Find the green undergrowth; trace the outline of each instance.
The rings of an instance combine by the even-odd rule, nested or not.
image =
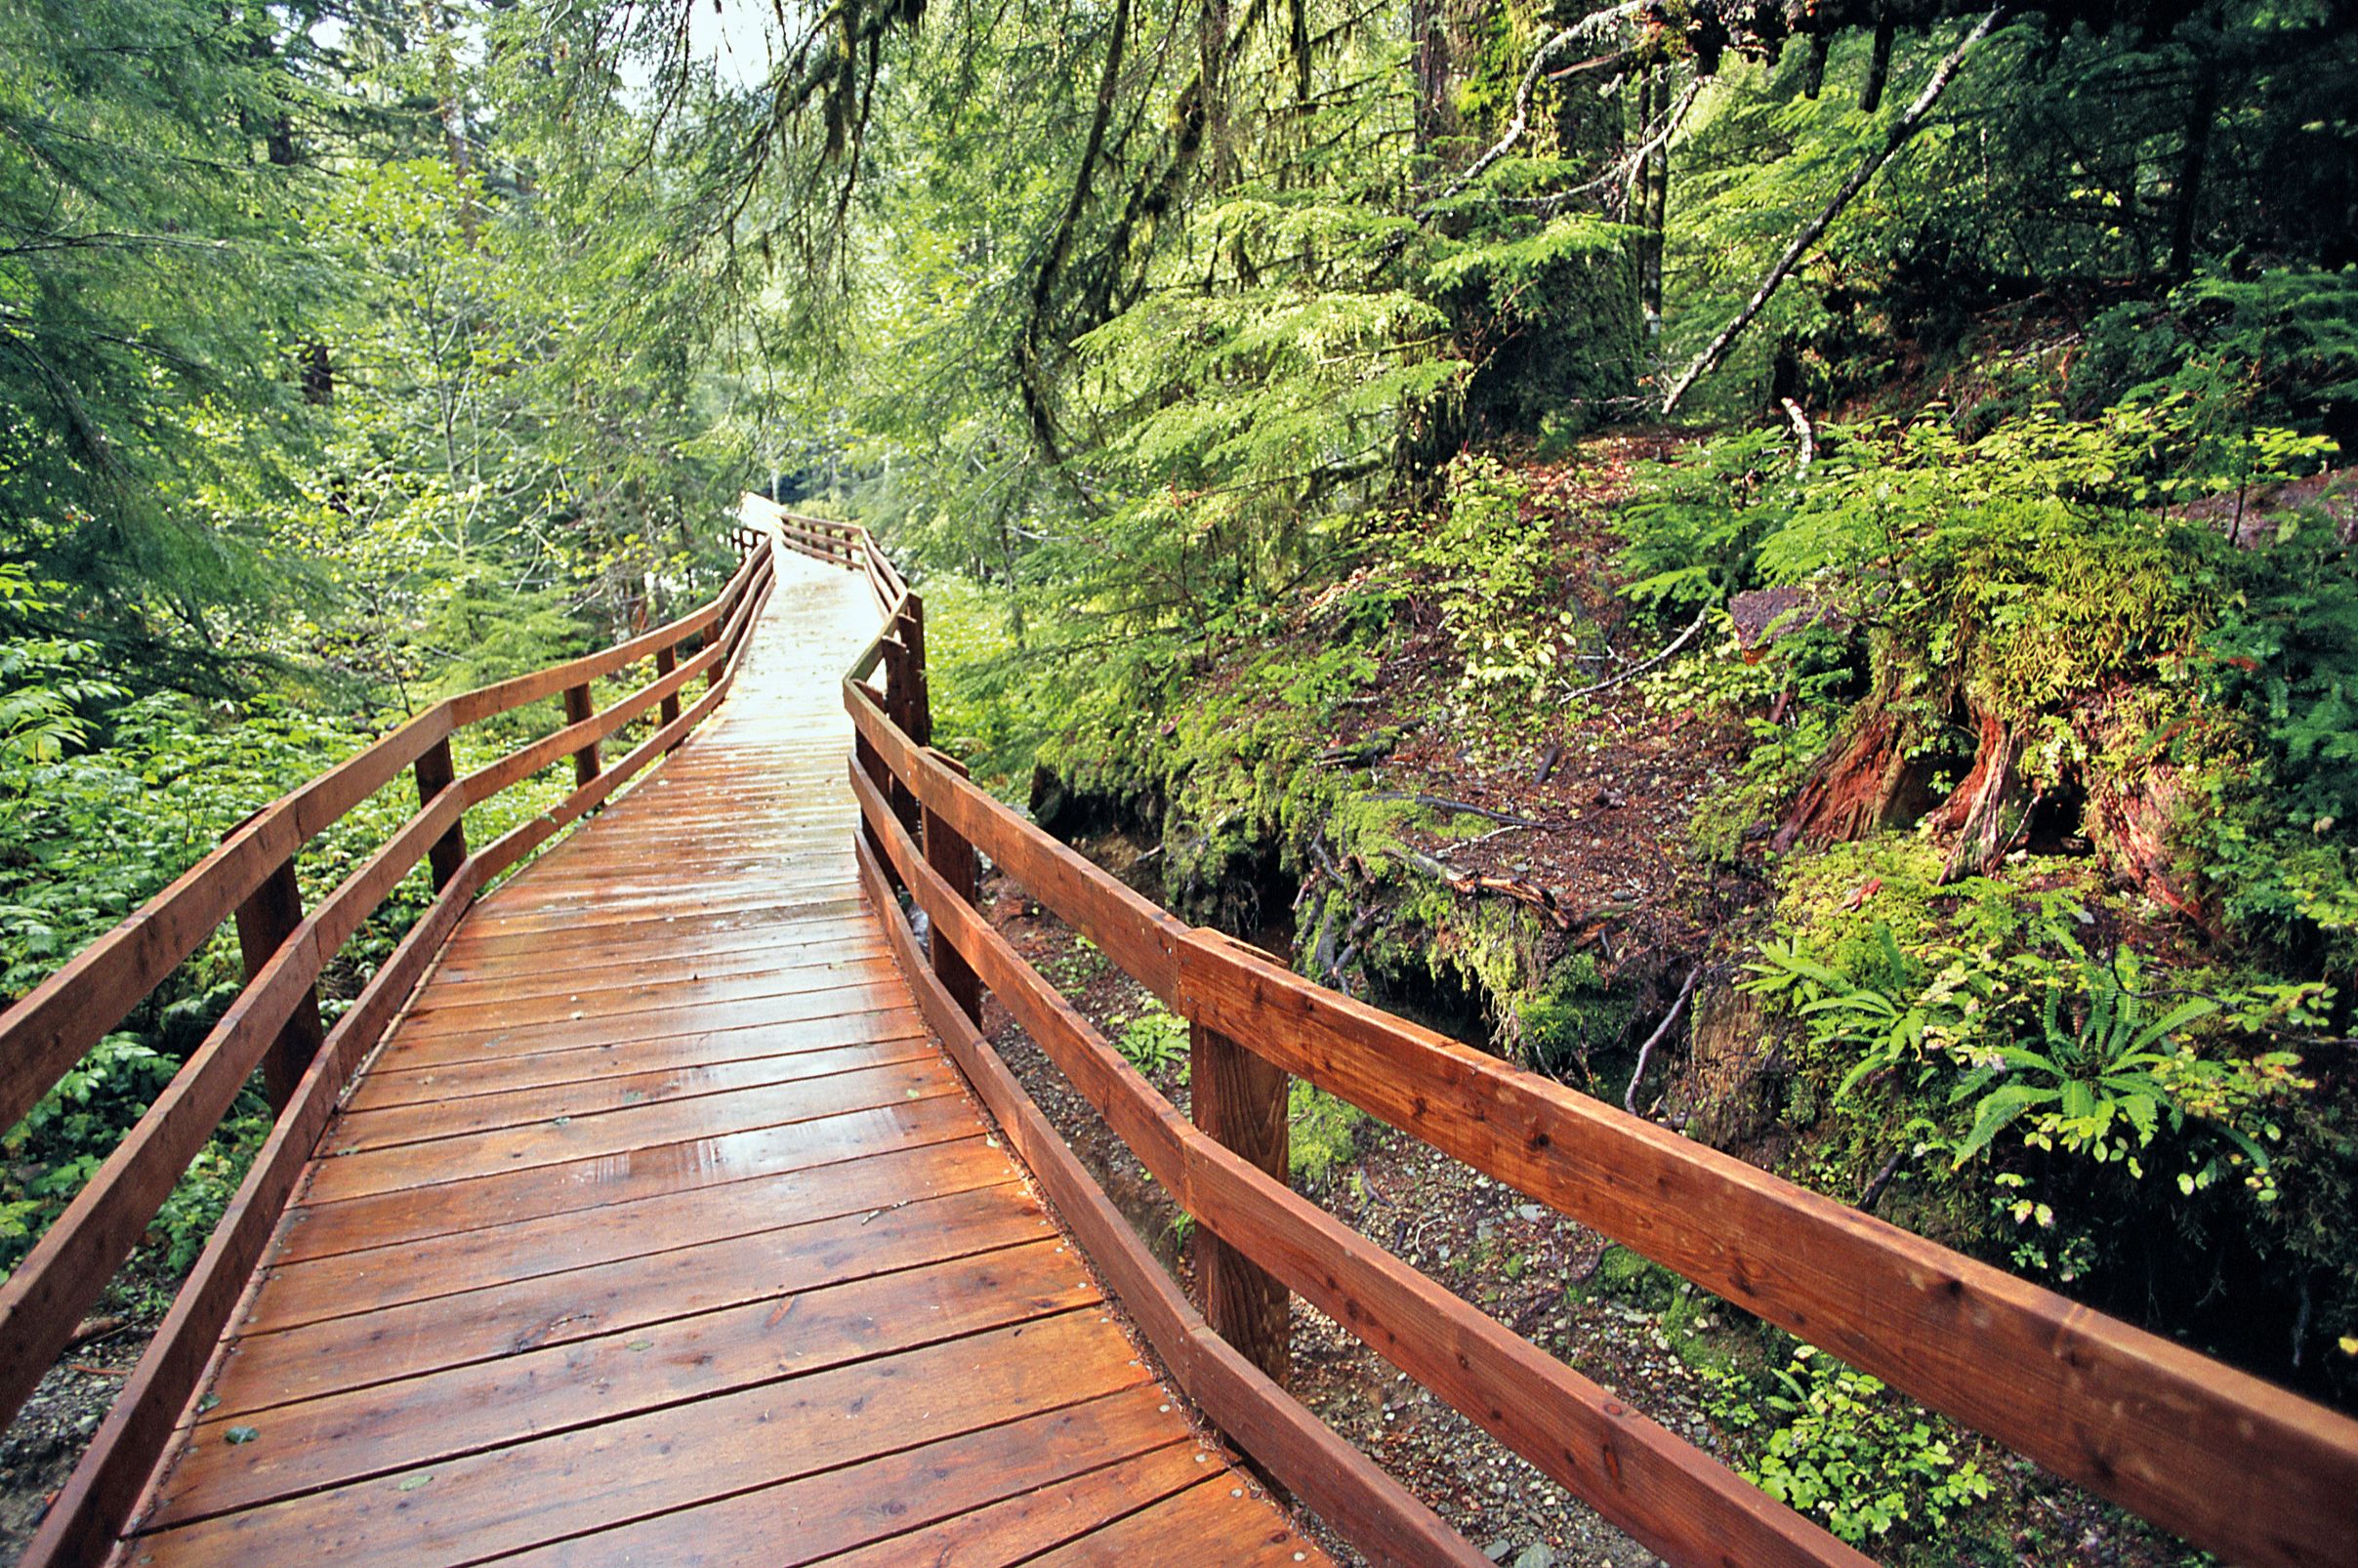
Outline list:
[[[1856,839],[1769,858],[1776,918],[1742,959],[1780,1045],[1770,1077],[1783,1173],[1846,1200],[1877,1190],[1884,1214],[1918,1230],[2337,1398],[2357,1395],[2358,1274],[2351,1265],[2353,1102],[2329,1042],[2349,1032],[2358,902],[2357,598],[2340,522],[2324,505],[2268,499],[2337,456],[2316,432],[2267,421],[2299,415],[2298,398],[2220,400],[2200,389],[2258,327],[2221,307],[2211,321],[2224,336],[2080,414],[2063,400],[2094,395],[2030,375],[2013,402],[1819,427],[1806,476],[1791,433],[1773,424],[1719,439],[1645,475],[1622,520],[1633,594],[1676,612],[1763,589],[1784,594],[1784,621],[1746,649],[1726,631],[1650,681],[1653,702],[1734,714],[1754,738],[1748,759],[1698,813],[1691,835],[1702,853],[1737,866],[1841,747],[1891,737],[1863,766],[1873,809],[1835,830]],[[1995,847],[1969,855],[1932,807],[1965,784],[1995,734],[2011,760],[1986,821]]]
[[[16,639],[0,644],[0,995],[16,1000],[200,859],[254,811],[363,748],[377,725],[313,705],[302,694],[261,690],[241,700],[206,702],[176,693],[134,694],[101,675],[96,644],[64,639]],[[244,974],[232,927],[225,924],[0,1137],[0,1267],[13,1267],[101,1165],[236,997]],[[258,1081],[247,1086],[150,1227],[131,1278],[176,1279],[193,1261],[271,1123]],[[305,907],[317,907],[418,809],[414,783],[405,771],[319,833],[296,857]],[[322,970],[321,1011],[332,1023],[432,900],[426,867],[414,869]],[[568,760],[475,808],[466,820],[470,843],[479,846],[552,805],[571,786]],[[452,738],[456,769],[463,775],[559,722],[552,703],[549,711],[469,729]],[[46,591],[18,573],[0,572],[0,596],[16,613],[41,608]]]

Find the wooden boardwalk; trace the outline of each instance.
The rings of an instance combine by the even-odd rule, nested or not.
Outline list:
[[[915,1010],[856,880],[839,672],[875,630],[868,591],[855,577],[789,555],[745,671],[722,713],[651,777],[467,914],[428,982],[328,1128],[175,1452],[117,1560],[136,1564],[309,1563],[1303,1562],[1323,1555],[1189,1427],[1179,1396],[1155,1382]]]

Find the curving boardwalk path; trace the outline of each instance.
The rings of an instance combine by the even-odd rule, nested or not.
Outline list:
[[[839,675],[874,629],[859,579],[787,555],[748,668],[721,715],[646,781],[474,909],[322,1140],[188,1426],[118,1561],[137,1564],[310,1564],[1289,1563],[1325,1560],[1247,1478],[1196,1440],[1178,1397],[1155,1382],[920,1019],[855,880]]]

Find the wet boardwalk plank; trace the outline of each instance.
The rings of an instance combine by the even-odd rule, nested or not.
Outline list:
[[[1174,1394],[1155,1382],[920,1019],[855,883],[836,677],[869,628],[858,580],[788,558],[748,670],[724,713],[654,776],[470,912],[423,991],[327,1132],[184,1435],[119,1559],[135,1563],[517,1564],[1323,1561],[1247,1478],[1196,1440]]]

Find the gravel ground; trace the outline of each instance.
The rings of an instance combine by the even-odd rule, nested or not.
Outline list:
[[[1612,1246],[1606,1239],[1408,1135],[1370,1119],[1355,1125],[1351,1156],[1304,1194],[1369,1238],[1697,1446],[1740,1465],[1758,1434],[1724,1431],[1707,1411],[1703,1379],[1681,1356],[1659,1312],[1601,1286],[1597,1269]],[[1293,1392],[1497,1562],[1527,1568],[1631,1568],[1660,1560],[1431,1393],[1392,1368],[1335,1322],[1296,1300],[1293,1318]],[[1869,1553],[1909,1565],[1998,1564],[2148,1568],[2204,1561],[2172,1539],[1969,1432],[1952,1438],[1991,1480],[1994,1495],[1945,1532],[1912,1544],[1870,1543]],[[1011,1068],[1168,1268],[1193,1293],[1179,1212],[1088,1103],[993,1001],[984,1026]],[[1039,908],[992,877],[981,893],[995,926],[1110,1037],[1148,1004],[1148,995]],[[1681,1333],[1718,1351],[1758,1354],[1758,1329],[1709,1300]],[[1148,1075],[1182,1111],[1189,1104],[1181,1062]],[[1345,1562],[1356,1556],[1316,1519],[1302,1524]]]
[[[62,1486],[145,1349],[156,1324],[152,1321],[106,1320],[83,1325],[98,1332],[65,1352],[59,1364],[46,1374],[15,1422],[0,1436],[0,1556],[12,1561],[24,1548],[57,1490]]]
[[[1580,1368],[1660,1419],[1668,1413],[1690,1424],[1700,1420],[1690,1399],[1679,1405],[1686,1369],[1611,1307],[1569,1303],[1566,1289],[1592,1272],[1606,1244],[1593,1234],[1403,1134],[1364,1121],[1353,1159],[1312,1196],[1339,1217],[1509,1325],[1558,1351],[1577,1341],[1596,1343]],[[1479,1428],[1386,1363],[1332,1320],[1297,1300],[1293,1308],[1294,1393],[1494,1559],[1525,1568],[1632,1568],[1659,1560]],[[1192,1286],[1177,1209],[1062,1075],[993,1001],[984,1024],[1016,1076],[1177,1278]],[[1057,978],[1084,1011],[1099,1022],[1138,1012],[1145,993],[1078,946],[1067,930],[1018,898],[995,898],[996,883],[983,893],[995,923],[1038,968]],[[1158,1086],[1184,1109],[1188,1095],[1177,1068],[1158,1074]],[[1346,1562],[1355,1556],[1323,1526],[1306,1523]]]

